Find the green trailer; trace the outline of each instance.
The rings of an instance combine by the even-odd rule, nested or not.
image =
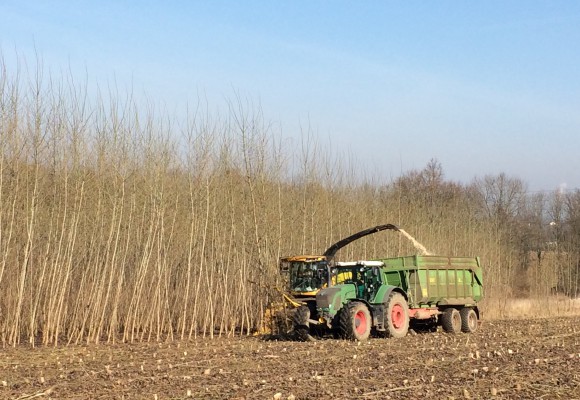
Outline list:
[[[316,297],[316,302],[318,321],[304,318],[302,326],[296,326],[297,331],[307,329],[309,324],[317,324],[317,330],[330,331],[340,337],[358,340],[366,340],[372,331],[388,337],[401,337],[406,335],[411,325],[414,329],[435,330],[441,325],[445,332],[454,333],[463,332],[470,333],[477,329],[480,315],[478,304],[483,297],[483,284],[482,271],[479,258],[459,257],[449,257],[429,255],[415,255],[404,257],[388,258],[379,260],[336,263],[330,273],[330,282],[341,282],[321,290]]]

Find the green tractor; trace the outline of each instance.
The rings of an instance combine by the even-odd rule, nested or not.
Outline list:
[[[301,340],[309,338],[310,322],[314,322],[311,329],[316,330],[317,313],[316,296],[320,290],[331,285],[340,283],[343,278],[342,274],[334,274],[331,282],[330,273],[335,264],[334,260],[337,252],[350,243],[363,237],[385,230],[399,231],[398,227],[392,224],[384,224],[363,230],[347,237],[333,244],[321,255],[301,255],[282,257],[279,263],[280,271],[287,280],[287,289],[283,294],[287,304],[296,309],[292,317],[295,332]],[[285,308],[278,305],[279,309]]]
[[[482,271],[479,258],[430,256],[415,256],[389,258],[381,260],[335,263],[330,272],[329,282],[340,282],[319,291],[316,297],[316,320],[310,317],[310,308],[303,306],[298,309],[294,327],[300,339],[307,338],[308,331],[313,328],[322,333],[332,333],[338,337],[355,340],[366,340],[373,332],[378,335],[397,338],[406,336],[411,323],[415,329],[436,330],[439,325],[448,333],[473,332],[478,328],[479,314],[478,303],[483,297]]]

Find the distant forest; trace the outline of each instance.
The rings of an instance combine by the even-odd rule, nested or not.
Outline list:
[[[273,131],[259,108],[236,96],[223,113],[211,113],[202,105],[182,121],[174,120],[153,107],[141,107],[129,96],[102,93],[90,98],[85,86],[47,76],[41,72],[11,74],[0,62],[0,339],[5,344],[36,343],[40,344],[185,339],[201,335],[248,334],[260,327],[267,303],[277,300],[276,286],[282,285],[277,261],[280,256],[323,252],[330,244],[357,231],[380,224],[393,223],[405,229],[436,255],[480,256],[484,267],[486,299],[539,298],[554,295],[573,297],[580,296],[580,191],[530,193],[523,181],[506,173],[480,176],[465,184],[446,180],[443,166],[434,158],[423,169],[409,171],[389,181],[360,170],[358,161],[335,153],[307,135],[299,148],[288,147],[288,141]],[[414,246],[395,231],[378,233],[353,243],[337,253],[340,260],[367,259],[414,254]]]

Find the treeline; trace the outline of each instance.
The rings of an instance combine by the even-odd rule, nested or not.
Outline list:
[[[419,171],[410,171],[389,182],[362,172],[356,160],[345,159],[306,137],[298,147],[274,132],[258,109],[237,96],[222,116],[201,107],[182,122],[114,95],[88,97],[86,88],[44,77],[41,70],[29,76],[11,74],[2,66],[0,80],[0,339],[5,345],[186,339],[201,335],[247,334],[260,327],[266,306],[279,296],[274,288],[281,284],[277,263],[279,256],[323,252],[330,244],[361,229],[389,222],[403,227],[435,254],[481,256],[485,270],[487,297],[541,295],[559,292],[569,296],[579,296],[580,192],[528,195],[524,181],[504,175],[477,178],[467,185],[445,180],[442,166],[434,159]],[[415,250],[409,242],[395,232],[383,232],[355,242],[338,253],[340,259],[360,259],[413,254]]]

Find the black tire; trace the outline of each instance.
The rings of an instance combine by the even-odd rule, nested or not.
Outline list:
[[[461,322],[461,331],[465,333],[472,333],[476,331],[478,327],[478,319],[477,314],[473,308],[465,307],[460,310]]]
[[[454,334],[461,332],[462,322],[461,316],[458,310],[454,308],[448,308],[443,311],[442,318],[442,327],[445,332]]]
[[[338,332],[340,337],[351,340],[363,341],[369,338],[371,330],[372,322],[370,313],[366,305],[360,302],[350,302],[341,309],[338,316]]]
[[[404,296],[396,292],[390,294],[385,307],[385,334],[387,337],[400,338],[407,335],[409,328],[409,310],[407,302],[404,297]]]
[[[310,340],[309,329],[310,309],[306,306],[299,306],[296,310],[293,316],[293,328],[295,335],[296,339],[300,341],[306,341]]]

